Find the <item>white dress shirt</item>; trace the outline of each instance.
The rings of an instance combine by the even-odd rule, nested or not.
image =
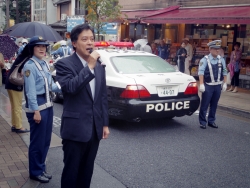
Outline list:
[[[94,99],[95,93],[95,78],[93,78],[89,83],[91,90],[93,99]],[[84,67],[88,66],[87,65],[87,62],[80,56],[76,53],[79,58],[81,61]],[[94,74],[94,69],[90,69],[91,73]]]

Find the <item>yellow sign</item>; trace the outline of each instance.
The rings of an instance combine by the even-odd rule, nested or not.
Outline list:
[[[11,27],[15,25],[15,20],[13,19],[9,19],[9,27]]]

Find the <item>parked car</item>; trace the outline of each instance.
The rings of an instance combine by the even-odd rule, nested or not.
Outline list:
[[[106,74],[106,78],[109,112],[109,118],[138,122],[142,119],[157,118],[167,118],[180,117],[186,115],[192,115],[198,108],[200,103],[200,99],[198,95],[198,89],[196,81],[192,76],[179,72],[171,65],[167,63],[158,56],[145,52],[129,50],[97,50],[100,55],[100,61],[105,64]],[[64,98],[61,94],[56,94],[55,100],[56,99]],[[56,75],[54,71],[54,77],[56,80]]]

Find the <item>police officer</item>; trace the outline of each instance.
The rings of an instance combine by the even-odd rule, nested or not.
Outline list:
[[[159,51],[158,56],[165,60],[167,60],[169,55],[169,49],[167,45],[166,45],[164,40],[162,39],[160,42],[160,44],[158,48],[158,53]]]
[[[52,55],[59,55],[60,57],[64,57],[72,54],[71,49],[70,47],[66,45],[66,41],[62,40],[61,42],[60,40],[60,45],[62,46],[55,51],[50,54]]]
[[[46,49],[49,44],[45,42],[42,37],[35,36],[30,39],[30,42],[27,44],[29,49],[31,58],[26,62],[23,69],[25,82],[24,86],[24,90],[26,102],[25,109],[27,118],[30,125],[30,135],[29,158],[29,167],[30,179],[38,181],[42,183],[47,183],[53,177],[46,172],[45,161],[50,144],[52,131],[53,115],[53,104],[50,97],[49,92],[52,91],[58,92],[60,87],[59,83],[54,83],[49,71],[49,67],[43,59]]]
[[[19,48],[17,54],[20,55],[24,48],[28,43],[28,40],[26,39],[22,39],[22,44]]]
[[[221,90],[225,91],[227,87],[226,80],[227,71],[224,59],[219,55],[220,50],[221,46],[221,42],[220,40],[216,40],[207,44],[209,47],[210,54],[205,56],[205,57],[200,60],[199,69],[198,73],[200,82],[200,90],[202,93],[202,97],[199,116],[200,128],[205,129],[206,129],[206,124],[209,126],[214,128],[218,128],[218,127],[215,123],[215,115],[217,107],[218,102],[221,94]],[[208,118],[208,124],[207,124],[206,115],[207,109],[210,104],[210,108]]]

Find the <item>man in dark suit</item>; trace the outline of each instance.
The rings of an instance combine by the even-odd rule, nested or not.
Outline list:
[[[60,83],[64,98],[63,110],[61,128],[61,133],[64,155],[64,168],[62,173],[61,184],[61,188],[89,188],[93,172],[95,158],[98,150],[99,142],[102,138],[107,138],[109,134],[108,123],[108,107],[106,87],[105,69],[97,61],[99,54],[95,51],[91,52],[94,47],[94,30],[87,24],[82,24],[73,28],[71,32],[71,40],[75,53],[68,57],[59,60],[56,65],[56,69],[57,81]]]

